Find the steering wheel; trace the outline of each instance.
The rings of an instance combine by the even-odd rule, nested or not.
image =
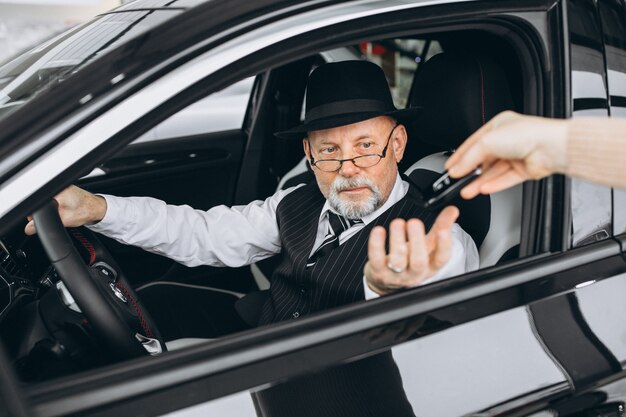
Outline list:
[[[53,200],[33,214],[38,234],[44,249],[62,282],[78,305],[95,334],[116,358],[123,359],[141,356],[148,354],[156,355],[166,350],[164,341],[154,323],[141,303],[119,267],[105,247],[88,228],[70,229],[75,239],[89,254],[89,266],[84,262],[63,224],[60,218],[56,202]]]

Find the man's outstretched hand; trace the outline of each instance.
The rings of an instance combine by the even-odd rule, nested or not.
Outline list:
[[[69,227],[77,227],[98,222],[104,217],[107,208],[106,201],[103,197],[95,195],[75,186],[70,186],[56,196],[55,199],[58,203],[59,213],[64,226]],[[29,216],[27,225],[24,230],[27,235],[32,235],[36,233],[35,225],[31,216]]]
[[[368,250],[368,260],[364,269],[367,284],[372,290],[381,295],[389,293],[402,288],[408,288],[416,286],[432,276],[444,266],[451,256],[452,242],[451,229],[459,214],[457,207],[448,206],[438,216],[427,235],[423,223],[417,219],[404,220],[396,219],[391,222],[389,229],[389,253],[386,253],[385,244],[387,234],[385,228],[378,226],[373,229],[369,237]]]

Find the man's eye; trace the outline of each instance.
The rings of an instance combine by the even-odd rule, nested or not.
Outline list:
[[[329,154],[335,152],[336,148],[334,147],[325,147],[327,148],[322,148],[321,153]]]
[[[368,149],[372,148],[374,144],[370,142],[363,142],[365,143],[361,143],[360,146],[363,149]]]

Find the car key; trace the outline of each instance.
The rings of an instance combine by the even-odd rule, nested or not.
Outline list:
[[[470,173],[462,178],[456,179],[451,178],[447,171],[430,185],[423,193],[423,207],[430,210],[437,210],[448,204],[459,195],[460,191],[467,185],[482,174],[482,169],[478,167]]]

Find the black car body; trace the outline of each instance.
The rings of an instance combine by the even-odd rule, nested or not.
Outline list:
[[[495,230],[495,239],[515,244],[474,272],[363,303],[358,303],[272,326],[248,330],[155,357],[98,361],[50,372],[43,378],[23,378],[24,361],[42,340],[35,326],[56,317],[40,300],[52,291],[41,278],[57,279],[36,238],[26,238],[22,232],[25,218],[74,181],[92,191],[122,195],[147,195],[204,209],[220,204],[242,204],[271,195],[302,157],[300,145],[281,142],[271,135],[300,121],[306,76],[320,62],[319,53],[369,42],[419,62],[428,58],[428,46],[436,42],[445,50],[489,56],[503,64],[517,111],[552,117],[621,116],[626,106],[626,2],[619,0],[437,1],[255,1],[140,0],[103,15],[0,69],[0,234],[2,238],[0,333],[3,342],[0,415],[159,415],[178,410],[216,415],[253,413],[249,393],[323,369],[392,349],[400,367],[407,395],[417,415],[624,416],[626,343],[624,295],[626,291],[626,221],[624,192],[557,175],[519,187],[519,199],[507,209],[518,218],[512,230]],[[103,240],[135,287],[174,280],[191,285],[203,284],[222,292],[244,294],[259,288],[250,269],[185,268],[166,259]],[[241,124],[237,128],[131,143],[189,105],[249,77],[255,77]],[[415,161],[441,149],[423,143],[412,154]],[[416,43],[423,55],[411,55],[401,46]]]

